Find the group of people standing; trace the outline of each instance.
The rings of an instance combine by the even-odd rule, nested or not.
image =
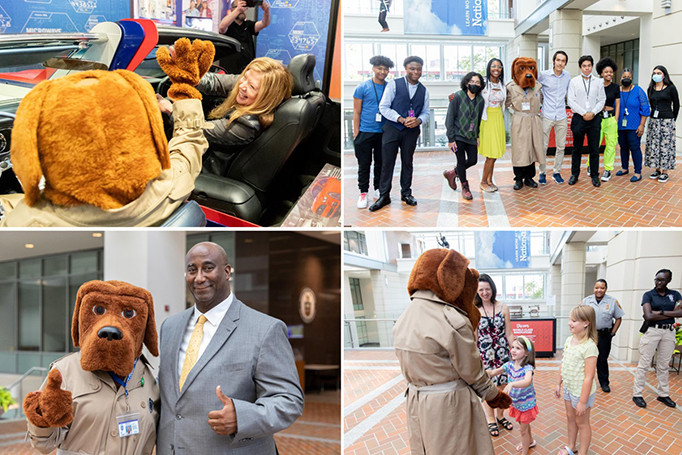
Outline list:
[[[539,72],[533,68],[538,79],[532,86],[512,81],[505,85],[503,62],[495,57],[488,62],[485,76],[475,72],[467,73],[460,82],[461,90],[451,95],[446,120],[448,146],[457,158],[455,167],[442,173],[450,186],[455,191],[459,179],[463,198],[470,201],[473,197],[465,171],[477,163],[479,153],[485,158],[480,187],[481,192],[493,192],[498,190],[493,177],[495,161],[507,151],[503,109],[513,110],[511,158],[514,169],[514,190],[548,184],[546,156],[552,128],[555,136],[556,150],[551,177],[558,184],[564,183],[562,170],[569,119],[568,107],[572,113],[570,124],[574,146],[568,185],[575,185],[580,177],[582,146],[586,138],[589,153],[587,174],[595,188],[610,180],[615,170],[616,143],[620,146],[621,168],[615,172],[616,177],[630,174],[630,157],[634,167],[630,182],[642,180],[642,164],[655,170],[648,177],[666,183],[669,171],[675,168],[675,123],[679,110],[679,96],[666,68],[660,65],[655,66],[646,92],[633,81],[633,70],[626,68],[620,71],[614,60],[607,56],[596,63],[597,76],[593,74],[594,59],[588,54],[578,60],[580,74],[572,79],[566,68],[569,55],[559,49],[553,56],[553,68]],[[429,120],[429,92],[420,82],[423,60],[416,56],[407,57],[404,62],[406,76],[389,81],[385,80],[394,63],[384,55],[371,58],[373,77],[359,86],[354,93],[354,145],[359,167],[358,184],[360,191],[357,207],[376,211],[389,204],[392,177],[398,150],[401,155],[401,199],[409,206],[418,205],[411,190],[413,157],[422,123]],[[599,147],[605,141],[603,175],[599,171]],[[374,193],[369,193],[369,175],[374,157]],[[648,130],[644,158],[640,142],[646,125]],[[539,174],[535,182],[536,162]]]
[[[560,376],[555,395],[565,399],[568,428],[568,443],[559,453],[587,453],[591,438],[589,415],[596,398],[595,374],[603,393],[610,393],[608,358],[613,338],[619,329],[625,312],[616,298],[607,293],[607,280],[599,279],[595,282],[593,294],[584,298],[580,305],[572,310],[569,317],[569,329],[571,333],[564,346]],[[524,337],[513,337],[509,308],[496,300],[496,285],[490,276],[481,273],[475,303],[481,314],[477,332],[477,342],[482,362],[495,384],[506,392],[517,389],[532,387],[532,368],[518,363],[518,358],[528,358],[527,364],[534,366],[535,353],[531,342]],[[656,363],[658,401],[672,408],[677,405],[669,396],[668,376],[669,366],[675,346],[674,318],[682,316],[682,294],[667,287],[672,278],[672,272],[666,268],[656,272],[654,288],[643,294],[642,303],[644,321],[639,349],[640,357],[633,385],[633,402],[640,407],[647,407],[642,395],[645,384],[645,376],[654,355],[658,351]],[[527,390],[521,400],[520,392],[510,394],[514,400],[510,413],[521,426],[521,443],[516,450],[525,453],[536,444],[531,435],[530,424],[538,414],[534,390]],[[487,419],[490,436],[498,437],[501,429],[512,430],[514,425],[505,418],[503,409],[492,410],[484,401],[483,406]],[[523,375],[511,366],[516,363],[516,367],[523,366]],[[581,450],[576,449],[578,441]]]

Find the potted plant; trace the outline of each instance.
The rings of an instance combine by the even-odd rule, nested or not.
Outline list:
[[[0,415],[7,411],[8,407],[17,403],[12,397],[10,391],[6,388],[0,386]]]

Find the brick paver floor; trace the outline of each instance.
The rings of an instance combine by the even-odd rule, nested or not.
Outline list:
[[[303,415],[289,428],[275,435],[275,438],[279,453],[283,455],[339,455],[341,451],[340,406],[340,391],[328,391],[321,394],[312,393],[306,395],[306,401]],[[25,421],[4,422],[0,418],[0,455],[34,455],[39,453],[31,447],[29,443],[23,441],[26,430]]]
[[[494,179],[499,188],[497,193],[481,193],[479,186],[484,158],[479,156],[477,165],[469,169],[467,173],[474,199],[470,201],[462,200],[461,191],[453,192],[442,175],[443,170],[453,168],[455,160],[451,151],[418,152],[414,158],[413,194],[418,201],[417,207],[410,207],[400,201],[400,159],[396,164],[391,195],[392,203],[376,212],[355,208],[359,192],[357,185],[357,161],[352,151],[345,152],[343,158],[344,177],[343,182],[344,225],[362,227],[555,227],[599,227],[682,226],[682,198],[677,197],[682,190],[682,174],[677,170],[669,171],[670,181],[663,183],[647,178],[652,169],[643,168],[642,180],[635,183],[629,181],[633,171],[632,164],[629,175],[618,177],[614,174],[620,167],[619,150],[611,180],[603,183],[600,188],[594,188],[585,172],[587,155],[583,156],[582,172],[576,185],[569,187],[567,182],[570,175],[570,156],[565,156],[562,176],[567,181],[559,185],[548,175],[549,183],[536,189],[525,187],[517,192],[513,190],[513,173],[508,151],[495,165]],[[549,157],[551,173],[554,156]]]
[[[404,393],[406,384],[400,372],[398,363],[392,350],[349,351],[344,352],[344,455],[377,455],[410,454],[406,424]],[[606,394],[599,390],[591,417],[593,436],[589,454],[599,454],[682,455],[682,408],[672,409],[656,401],[655,372],[648,372],[644,397],[648,404],[646,409],[637,408],[631,400],[633,376],[636,365],[610,360],[612,393]],[[531,427],[538,446],[530,454],[555,454],[566,442],[566,420],[563,400],[555,399],[553,391],[558,378],[560,362],[559,357],[549,359],[537,359],[534,381],[540,414]],[[516,454],[515,446],[521,442],[517,424],[511,432],[501,429],[501,435],[493,439],[496,454]],[[670,376],[671,397],[682,403],[682,377],[671,371]]]

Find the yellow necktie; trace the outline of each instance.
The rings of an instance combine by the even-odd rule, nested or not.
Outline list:
[[[181,390],[189,373],[197,361],[199,350],[203,336],[203,328],[207,319],[202,313],[197,322],[190,338],[179,381],[179,390]]]

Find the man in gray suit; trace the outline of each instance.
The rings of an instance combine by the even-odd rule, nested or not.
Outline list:
[[[161,409],[157,441],[157,454],[277,454],[273,434],[291,425],[303,412],[303,396],[285,326],[283,322],[249,308],[234,297],[229,287],[230,268],[225,250],[217,244],[206,242],[194,245],[186,255],[186,283],[195,300],[195,306],[164,321],[160,331],[160,351],[159,384],[161,395]]]

